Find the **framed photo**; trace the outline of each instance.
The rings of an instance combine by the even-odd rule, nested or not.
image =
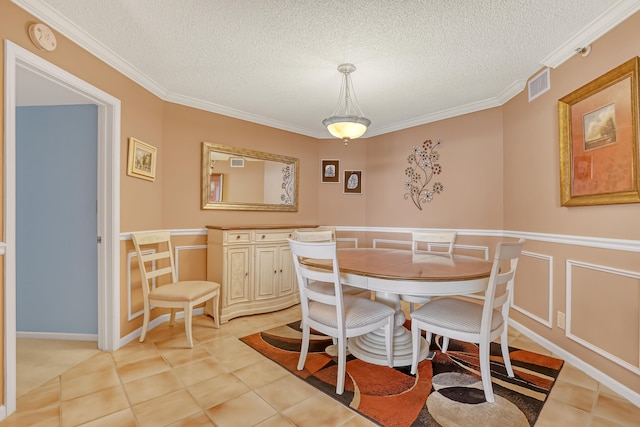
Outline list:
[[[209,177],[209,191],[208,202],[222,202],[223,192],[223,174],[219,173],[212,173]]]
[[[639,106],[638,87],[638,77],[640,58],[635,57],[559,100],[558,106],[559,118],[561,206],[580,206],[631,203],[640,203],[640,179],[638,168],[638,110]]]
[[[362,194],[362,171],[344,171],[344,194]]]
[[[129,142],[128,165],[127,174],[131,176],[153,181],[155,180],[156,171],[157,149],[154,147],[132,137],[130,137]]]
[[[321,163],[322,170],[322,174],[321,183],[339,183],[340,179],[339,160],[322,160]]]

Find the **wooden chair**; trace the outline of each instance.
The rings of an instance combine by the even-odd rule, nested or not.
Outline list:
[[[514,376],[509,356],[507,329],[507,323],[510,301],[518,259],[525,241],[521,238],[517,243],[500,243],[497,248],[483,304],[456,298],[439,298],[425,304],[411,313],[411,324],[413,351],[411,373],[416,374],[420,347],[420,331],[425,329],[427,342],[431,341],[432,333],[453,339],[479,344],[480,369],[486,402],[494,402],[490,365],[490,343],[500,336],[502,356],[507,373],[510,378]],[[508,271],[501,271],[501,264],[506,261],[510,262]],[[447,339],[442,351],[446,352]]]
[[[177,281],[173,252],[169,231],[144,232],[131,233],[141,273],[144,304],[144,315],[140,341],[144,341],[149,323],[151,306],[171,308],[170,321],[172,327],[175,323],[175,315],[176,309],[184,310],[185,330],[189,348],[193,348],[192,327],[192,307],[212,299],[213,305],[215,327],[219,329],[219,306],[220,284],[207,281]],[[168,284],[156,283],[155,290],[152,285],[152,280],[168,276]],[[150,253],[144,253],[149,249],[157,251]]]
[[[456,232],[412,232],[412,251],[415,253],[426,252],[419,247],[422,242],[425,245],[428,253],[430,243],[448,244],[446,252],[450,254],[453,254],[454,245],[457,234]],[[415,304],[424,304],[432,300],[428,297],[402,294],[399,299],[410,303],[410,312],[414,311]]]
[[[393,338],[395,310],[387,305],[369,299],[343,295],[335,242],[318,243],[312,242],[302,242],[290,239],[289,244],[291,248],[301,299],[302,320],[301,324],[303,334],[297,370],[303,370],[309,348],[310,330],[313,329],[336,339],[338,350],[338,367],[336,393],[343,394],[346,370],[347,339],[384,328],[388,366],[393,366]],[[316,291],[308,285],[312,281],[333,283],[334,292],[330,294]],[[326,262],[332,268],[327,270],[309,267],[300,262],[302,258],[310,258]]]

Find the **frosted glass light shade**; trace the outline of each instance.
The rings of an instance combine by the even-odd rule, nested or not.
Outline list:
[[[369,119],[363,117],[353,116],[333,116],[323,120],[323,123],[331,134],[337,138],[350,140],[362,136],[366,131],[371,122]]]

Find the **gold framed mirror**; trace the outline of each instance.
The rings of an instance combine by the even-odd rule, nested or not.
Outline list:
[[[235,147],[214,143],[202,142],[202,180],[201,187],[202,209],[246,210],[267,211],[298,211],[298,179],[299,159],[291,157]]]

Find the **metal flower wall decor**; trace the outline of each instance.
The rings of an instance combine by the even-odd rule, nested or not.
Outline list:
[[[405,170],[405,174],[407,178],[404,185],[404,189],[408,192],[403,195],[405,199],[411,199],[414,204],[418,209],[422,210],[422,204],[432,201],[435,194],[440,194],[444,189],[442,182],[435,182],[431,188],[427,188],[435,175],[439,175],[442,171],[442,166],[438,161],[440,156],[438,151],[444,142],[439,138],[435,143],[431,140],[424,141],[421,146],[414,146],[412,151],[407,158],[409,165]]]
[[[281,200],[282,204],[293,204],[293,188],[294,184],[292,166],[288,164],[282,168],[282,182],[281,187],[284,192],[281,196]]]

